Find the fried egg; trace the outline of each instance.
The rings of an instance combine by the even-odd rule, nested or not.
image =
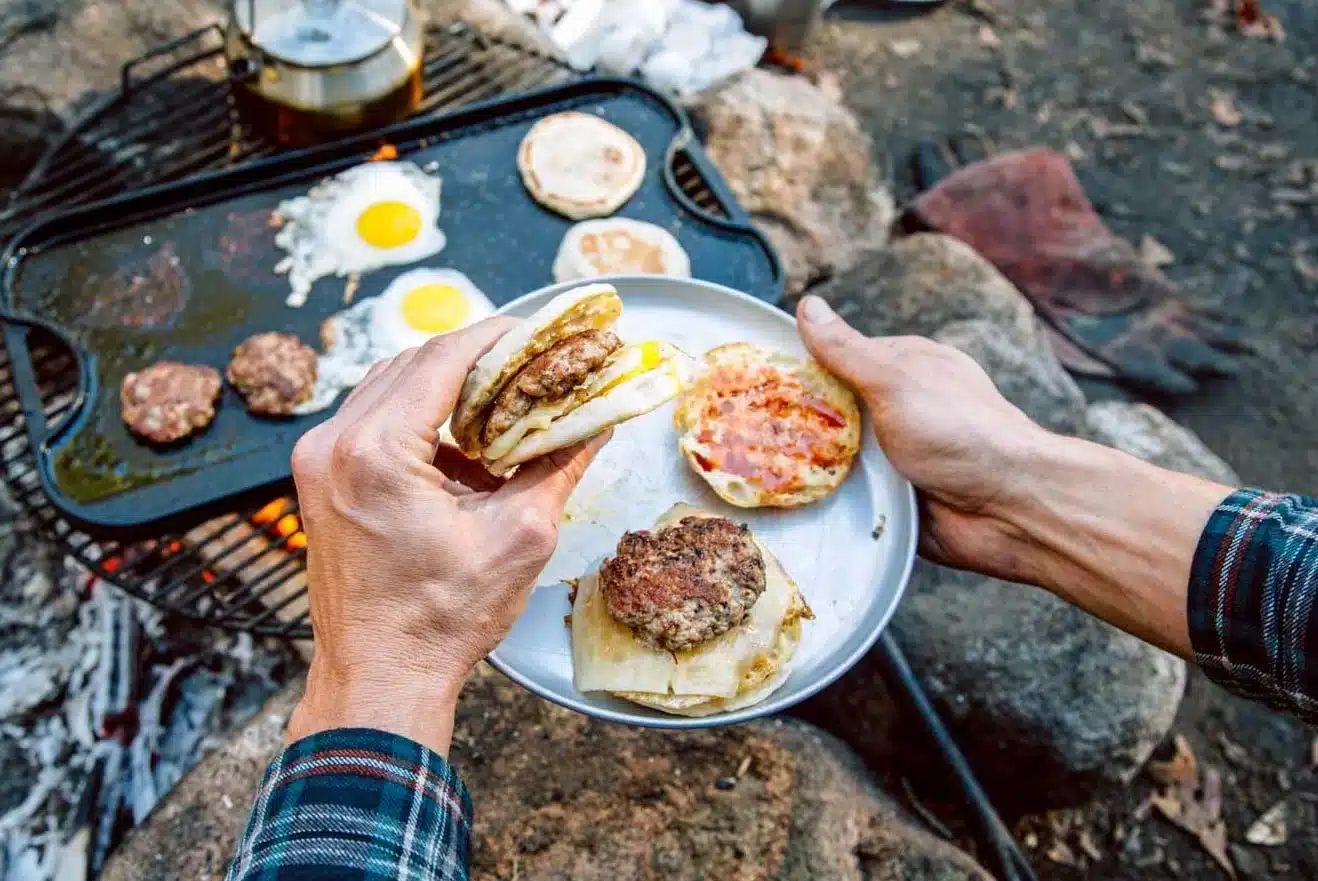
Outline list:
[[[275,238],[275,245],[287,252],[274,271],[288,274],[292,290],[286,302],[292,308],[304,304],[314,282],[325,276],[366,272],[386,266],[414,263],[432,256],[442,250],[447,240],[437,226],[440,209],[441,180],[409,162],[378,161],[354,167],[317,185],[305,195],[282,202],[275,211],[284,223]]]
[[[324,320],[321,331],[325,352],[319,358],[316,384],[310,399],[293,411],[302,414],[317,412],[332,405],[340,393],[353,387],[361,381],[374,363],[421,344],[432,337],[471,325],[491,315],[496,307],[464,273],[449,269],[417,269],[401,274],[378,296],[366,299]]]

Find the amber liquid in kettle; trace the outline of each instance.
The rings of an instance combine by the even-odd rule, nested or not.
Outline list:
[[[405,119],[419,106],[423,92],[421,67],[419,63],[409,75],[388,93],[342,110],[308,109],[280,103],[270,99],[250,84],[235,89],[234,94],[237,107],[244,120],[270,138],[291,147],[306,147],[339,137],[388,125]]]

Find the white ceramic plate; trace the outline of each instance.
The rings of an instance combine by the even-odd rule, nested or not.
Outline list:
[[[495,667],[536,694],[577,711],[611,721],[651,727],[688,728],[727,725],[782,711],[833,682],[867,651],[891,618],[909,579],[916,549],[917,525],[914,489],[890,465],[866,424],[863,447],[845,484],[823,500],[794,510],[740,509],[725,504],[692,472],[677,449],[672,404],[620,426],[569,501],[561,527],[558,548],[542,574],[525,611],[489,659]],[[804,637],[787,681],[764,702],[736,712],[697,718],[666,715],[599,692],[581,693],[574,688],[569,626],[564,621],[571,610],[565,581],[593,570],[613,551],[623,531],[650,528],[661,514],[680,500],[747,524],[794,578],[817,617],[804,623]],[[792,315],[740,292],[697,280],[631,276],[600,279],[615,285],[625,305],[616,331],[624,341],[665,340],[698,357],[715,346],[742,340],[804,354]],[[555,295],[582,282],[545,288],[509,303],[499,312],[526,318]]]

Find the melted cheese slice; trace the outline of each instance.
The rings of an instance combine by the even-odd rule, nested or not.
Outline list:
[[[663,652],[646,644],[609,615],[596,571],[579,580],[572,618],[572,639],[575,687],[580,691],[609,691],[667,711],[681,712],[712,700],[729,701],[755,692],[765,696],[762,687],[780,677],[799,641],[800,619],[813,617],[795,585],[779,563],[757,540],[766,565],[766,587],[745,620],[732,630],[696,648],[678,653]],[[681,504],[661,520],[659,526],[691,515],[708,515]]]

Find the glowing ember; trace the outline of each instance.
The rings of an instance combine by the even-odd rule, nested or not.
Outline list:
[[[283,545],[286,549],[294,551],[305,549],[307,544],[305,533],[301,529],[300,519],[292,511],[296,503],[290,498],[279,498],[260,508],[251,518],[254,525],[264,527],[274,523],[273,532],[279,537],[285,539]]]

